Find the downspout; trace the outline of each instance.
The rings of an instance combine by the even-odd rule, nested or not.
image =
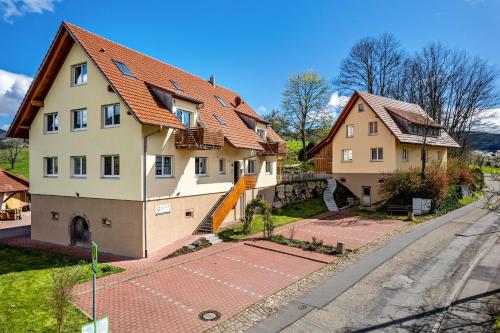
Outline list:
[[[158,130],[147,134],[143,138],[143,195],[143,212],[144,234],[144,248],[145,250],[144,253],[146,259],[148,256],[148,252],[147,229],[147,169],[147,147],[148,137],[161,132],[163,130],[163,126],[160,126]]]

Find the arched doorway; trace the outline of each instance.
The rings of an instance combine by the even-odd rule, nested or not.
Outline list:
[[[71,231],[71,244],[73,245],[85,247],[89,247],[90,243],[90,232],[88,223],[85,218],[81,216],[77,216],[72,219],[71,224],[70,233]]]

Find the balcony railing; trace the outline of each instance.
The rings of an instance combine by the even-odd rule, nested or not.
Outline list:
[[[265,142],[267,143],[260,142],[260,144],[264,150],[264,151],[259,153],[262,155],[282,155],[286,154],[288,150],[287,147],[286,143],[282,142]]]
[[[195,150],[216,149],[221,149],[224,144],[224,135],[222,130],[205,128],[199,127],[192,127],[194,128],[179,129],[175,130],[175,145],[177,149],[191,149]]]

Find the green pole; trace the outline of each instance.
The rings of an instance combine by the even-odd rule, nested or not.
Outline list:
[[[98,254],[98,248],[96,243],[92,242],[91,252],[92,258],[93,283],[93,314],[92,316],[94,328],[94,333],[97,333],[96,311],[96,282],[97,276]]]

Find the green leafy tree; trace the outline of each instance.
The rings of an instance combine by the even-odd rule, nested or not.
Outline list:
[[[290,129],[296,136],[301,141],[303,150],[306,150],[306,143],[314,131],[321,125],[324,120],[330,116],[326,106],[329,99],[330,88],[327,80],[313,71],[305,71],[289,78],[282,95],[283,95],[282,105],[283,115],[287,122]],[[307,151],[304,157],[307,160]]]

